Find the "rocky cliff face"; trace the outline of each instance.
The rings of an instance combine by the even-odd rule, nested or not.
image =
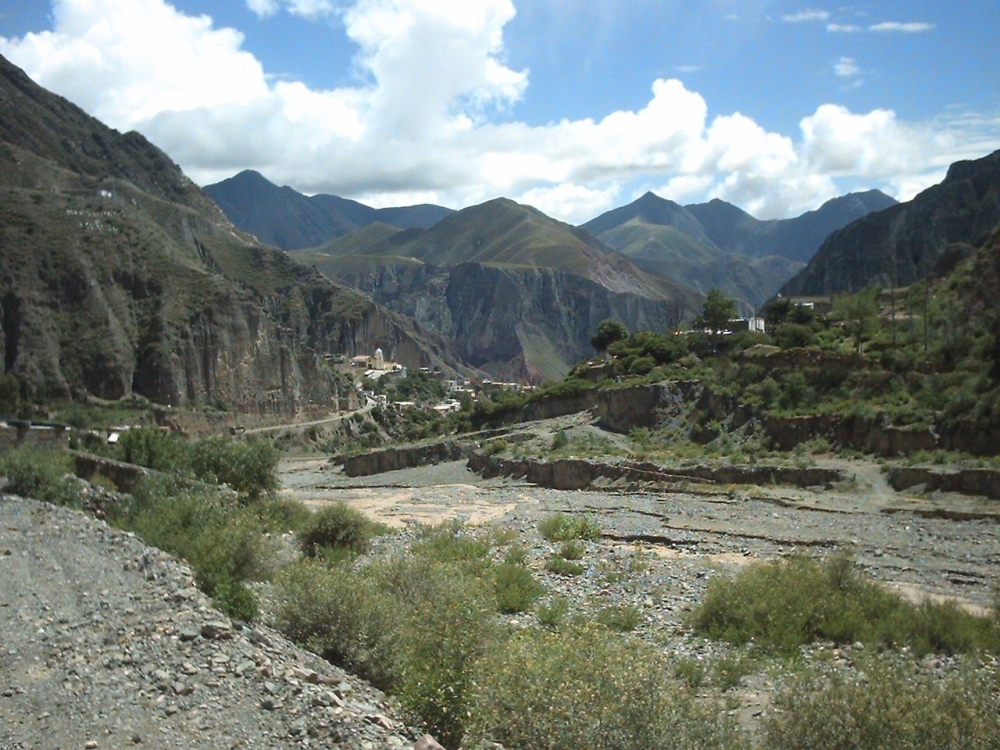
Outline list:
[[[136,133],[121,135],[38,86],[0,57],[0,336],[2,371],[16,375],[37,398],[64,397],[86,393],[112,399],[135,393],[168,405],[216,404],[254,412],[291,414],[310,405],[335,406],[339,395],[325,355],[366,353],[380,346],[392,359],[414,366],[448,364],[440,346],[423,339],[413,326],[359,294],[335,284],[276,250],[260,246],[235,230],[216,207],[163,153]]]
[[[575,363],[594,354],[589,339],[601,320],[613,317],[626,322],[635,330],[666,330],[676,323],[677,307],[670,301],[614,291],[583,277],[548,268],[523,268],[466,263],[447,268],[389,261],[378,265],[340,267],[337,279],[351,286],[371,293],[375,301],[417,321],[421,328],[441,336],[461,361],[499,379],[521,379],[538,382],[563,376]]]
[[[841,291],[857,291],[871,284],[903,286],[946,270],[939,266],[951,256],[962,256],[1000,224],[1000,151],[981,159],[953,164],[943,182],[917,195],[913,200],[864,217],[829,237],[806,268],[784,286],[780,293],[788,295],[821,295]]]

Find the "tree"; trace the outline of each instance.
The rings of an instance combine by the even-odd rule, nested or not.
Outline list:
[[[860,355],[864,338],[872,328],[879,315],[879,299],[880,289],[873,285],[853,295],[846,295],[837,299],[833,307],[832,313],[834,317],[844,322],[846,331],[854,338],[856,352]]]
[[[624,339],[629,336],[629,332],[625,325],[619,321],[614,319],[607,319],[599,323],[596,333],[591,338],[591,342],[593,346],[597,351],[602,352],[606,351],[609,346],[616,341]]]
[[[713,287],[707,294],[701,313],[693,321],[694,328],[708,331],[713,351],[717,350],[717,338],[720,333],[728,328],[729,321],[736,317],[736,311],[735,302],[730,298],[719,288]]]
[[[694,327],[706,329],[713,333],[720,332],[727,329],[729,321],[736,317],[736,311],[735,302],[730,298],[719,288],[713,287],[707,294],[701,313],[695,318]]]

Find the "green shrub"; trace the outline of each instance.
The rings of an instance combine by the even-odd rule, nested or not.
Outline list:
[[[817,339],[814,330],[809,326],[789,323],[779,327],[774,335],[775,343],[783,349],[812,346],[816,344]]]
[[[585,570],[584,566],[578,563],[570,561],[558,555],[553,555],[546,563],[546,570],[554,574],[564,576],[577,576],[582,575]]]
[[[276,595],[275,623],[286,636],[316,652],[331,662],[351,669],[383,689],[390,689],[399,678],[397,621],[392,599],[381,593],[372,577],[360,574],[348,566],[329,566],[307,559],[289,565],[276,576],[274,583]]]
[[[566,447],[569,443],[569,439],[564,430],[559,430],[554,436],[552,441],[551,450],[556,451]]]
[[[197,477],[205,481],[227,485],[252,501],[264,494],[270,494],[277,490],[279,484],[277,470],[279,454],[271,443],[262,439],[243,440],[224,436],[213,436],[197,441],[191,448],[190,466]]]
[[[695,659],[685,658],[674,663],[672,672],[674,677],[682,682],[689,687],[697,689],[705,683],[707,675],[705,666],[702,662]]]
[[[364,514],[342,502],[338,502],[316,511],[299,535],[299,541],[305,555],[312,557],[317,556],[322,548],[344,550],[354,554],[363,554],[368,551],[373,537],[384,528],[372,522]]]
[[[143,426],[122,431],[114,448],[114,457],[119,460],[159,471],[170,472],[188,467],[189,446],[181,437],[176,434],[151,426]]]
[[[888,647],[908,646],[920,655],[930,652],[958,653],[980,650],[996,651],[1000,645],[1000,630],[989,618],[972,616],[951,603],[913,605],[872,580],[857,573],[851,560],[844,556],[834,556],[822,565],[801,555],[785,561],[773,561],[749,566],[733,578],[718,578],[711,580],[704,600],[692,613],[690,622],[698,632],[739,645],[750,643],[769,651],[795,654],[801,645],[818,640],[846,643],[861,642]]]
[[[581,541],[577,539],[569,540],[562,543],[559,550],[559,557],[565,560],[578,560],[582,559],[585,549]]]
[[[266,531],[279,533],[290,532],[300,532],[314,519],[314,514],[302,501],[286,499],[269,498],[262,500],[253,506],[253,512],[260,520],[262,525]]]
[[[16,449],[0,460],[0,476],[7,477],[6,492],[59,505],[77,506],[79,502],[79,493],[68,475],[71,469],[69,458],[65,453],[22,447]]]
[[[482,740],[521,750],[629,750],[667,747],[683,750],[743,747],[730,716],[707,705],[702,707],[670,682],[668,665],[654,648],[630,642],[593,627],[554,632],[533,630],[522,630],[487,653],[478,666],[473,700],[472,723],[466,745]]]
[[[565,622],[569,609],[569,605],[568,600],[564,597],[556,597],[551,602],[538,606],[537,613],[540,622],[544,627],[555,629],[560,628]]]
[[[480,575],[490,566],[492,550],[488,542],[479,538],[459,522],[446,522],[440,525],[424,529],[422,538],[412,545],[411,552],[416,557],[456,566],[464,571]]]
[[[266,537],[261,520],[248,509],[240,509],[207,489],[186,487],[171,475],[157,475],[143,479],[134,490],[132,502],[119,509],[113,520],[117,525],[137,533],[146,543],[182,557],[191,565],[200,588],[215,599],[216,606],[237,619],[251,619],[256,616],[256,605],[252,592],[243,584],[250,580],[264,580],[270,575],[276,550],[273,542]]]
[[[888,659],[879,659],[865,665],[862,676],[802,674],[778,695],[765,723],[766,747],[772,750],[807,748],[814,750],[909,748],[916,750],[976,750],[997,747],[1000,734],[1000,692],[982,676],[964,670],[951,676],[929,675],[914,670],[912,664],[898,663]]]
[[[402,707],[410,716],[448,747],[458,747],[466,733],[471,709],[471,695],[475,682],[475,666],[497,640],[496,621],[489,611],[490,599],[482,581],[470,575],[458,575],[449,566],[416,561],[416,574],[421,582],[419,593],[410,606],[401,609],[405,626],[400,637],[400,645],[403,677],[397,693]]]
[[[547,541],[566,541],[578,539],[593,541],[600,537],[600,526],[589,517],[571,516],[565,513],[556,513],[546,517],[539,525],[539,531]]]
[[[260,614],[257,599],[253,592],[249,589],[245,583],[231,579],[225,579],[216,586],[215,593],[213,598],[215,606],[233,619],[249,623],[257,620]]]
[[[444,742],[456,747],[464,734],[469,714],[469,697],[473,676],[473,666],[496,636],[492,597],[481,579],[456,566],[432,558],[426,545],[421,554],[395,557],[360,568],[347,565],[327,566],[310,559],[291,565],[276,578],[276,622],[283,632],[333,661],[350,668],[382,688],[393,692],[411,718]]]
[[[620,632],[630,632],[640,625],[642,621],[642,614],[640,609],[633,605],[614,605],[603,608],[598,614],[595,619],[597,623],[613,631]]]
[[[544,588],[534,577],[529,569],[525,565],[509,562],[502,562],[494,569],[494,590],[497,608],[500,612],[510,614],[528,611],[544,592]]]

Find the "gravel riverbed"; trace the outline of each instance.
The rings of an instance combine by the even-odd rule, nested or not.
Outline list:
[[[390,700],[365,682],[294,646],[265,625],[251,627],[226,620],[198,590],[187,566],[86,514],[13,496],[0,496],[0,749],[128,747],[225,748],[413,748],[418,733],[400,721]],[[550,599],[563,596],[577,612],[590,615],[609,605],[629,605],[641,614],[636,634],[678,658],[707,663],[728,648],[693,636],[684,628],[684,615],[701,599],[709,580],[753,561],[801,552],[814,555],[848,550],[868,573],[912,597],[948,597],[976,610],[991,605],[1000,555],[1000,536],[991,505],[962,498],[902,496],[887,489],[879,471],[858,463],[852,483],[834,490],[744,487],[700,488],[687,492],[628,490],[559,492],[505,479],[483,480],[458,462],[350,479],[320,458],[284,460],[281,494],[315,506],[342,500],[400,529],[377,544],[402,546],[416,535],[411,525],[453,519],[497,525],[515,532]],[[588,514],[601,526],[602,538],[584,544],[580,576],[554,575],[544,568],[559,547],[541,538],[539,521],[556,511]],[[744,724],[751,728],[767,712],[773,676],[750,674],[729,694]],[[955,521],[927,509],[973,502],[977,510]],[[836,659],[849,667],[852,648],[836,650]],[[536,615],[520,615],[511,622],[530,623]]]

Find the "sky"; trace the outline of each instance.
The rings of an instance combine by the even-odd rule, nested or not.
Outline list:
[[[686,205],[720,197],[762,219],[794,217],[846,192],[877,188],[902,201],[943,179],[949,164],[1000,150],[1000,57],[995,52],[1000,6],[995,0],[887,0],[854,3],[778,0],[367,0],[0,0],[0,52],[34,79],[120,131],[137,130],[165,151],[199,185],[215,183],[248,168],[306,194],[331,193],[379,207],[430,202],[458,209],[504,195],[575,225],[637,198],[647,191]]]

